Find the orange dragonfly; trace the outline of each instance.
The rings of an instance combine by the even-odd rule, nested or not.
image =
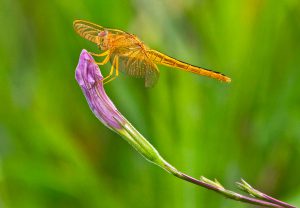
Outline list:
[[[155,50],[149,48],[140,40],[135,35],[122,31],[122,30],[106,28],[90,22],[82,20],[75,20],[73,23],[74,28],[77,33],[84,38],[92,42],[97,44],[98,48],[104,52],[99,54],[89,53],[92,55],[104,58],[102,62],[95,62],[99,65],[103,65],[110,61],[112,65],[109,75],[102,80],[104,84],[109,82],[116,78],[119,74],[119,70],[130,76],[144,78],[146,87],[150,87],[155,85],[159,77],[159,70],[157,65],[162,65],[183,70],[186,71],[220,80],[226,82],[231,82],[230,78],[221,73],[200,67],[185,63]]]

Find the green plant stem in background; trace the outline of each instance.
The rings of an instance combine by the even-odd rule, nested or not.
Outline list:
[[[106,126],[120,135],[142,155],[149,161],[159,166],[168,172],[181,179],[214,191],[223,195],[228,198],[238,201],[268,207],[274,207],[278,208],[282,207],[293,208],[293,206],[270,197],[254,189],[244,181],[238,184],[240,188],[247,192],[251,196],[245,196],[235,192],[226,189],[217,181],[212,181],[204,177],[199,180],[181,172],[167,162],[159,153],[132,125],[117,109],[109,98],[105,92],[102,81],[103,78],[98,67],[94,62],[94,60],[87,51],[83,50],[80,56],[79,62],[76,71],[76,79],[82,90],[92,111],[99,120]]]
[[[266,195],[254,189],[248,184],[243,180],[242,181],[243,184],[247,184],[247,192],[255,198],[242,195],[226,189],[217,181],[212,181],[202,176],[200,180],[194,178],[190,176],[179,171],[165,160],[161,157],[157,150],[127,121],[125,125],[122,125],[123,129],[115,131],[119,134],[129,143],[141,154],[149,161],[159,166],[168,172],[179,178],[192,183],[214,191],[220,193],[226,197],[234,200],[252,204],[259,205],[267,207],[278,207],[276,208],[285,207],[292,208],[295,207],[286,203],[273,198]],[[239,187],[243,186],[240,182]],[[264,197],[263,196],[268,196]]]

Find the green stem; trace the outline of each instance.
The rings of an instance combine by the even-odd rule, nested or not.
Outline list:
[[[126,122],[120,122],[116,119],[123,128],[114,130],[120,135],[131,145],[144,157],[149,161],[159,166],[166,171],[177,177],[181,179],[189,182],[203,187],[207,189],[212,190],[228,198],[250,204],[258,205],[267,207],[280,208],[295,208],[295,207],[286,203],[282,203],[280,204],[276,203],[275,199],[272,201],[262,198],[259,199],[242,195],[226,189],[217,181],[212,181],[203,177],[199,180],[192,177],[179,171],[165,160],[163,158],[159,153],[134,127],[124,118]]]

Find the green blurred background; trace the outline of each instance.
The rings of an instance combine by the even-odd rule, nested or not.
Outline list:
[[[94,0],[77,1],[65,0],[42,1],[18,0],[0,0],[1,29],[0,36],[0,99],[0,207],[30,208],[51,207],[82,207],[86,208],[111,207],[163,208],[230,207],[250,207],[244,204],[228,200],[214,193],[187,183],[169,175],[159,168],[147,162],[116,134],[103,126],[91,112],[81,91],[74,78],[74,72],[81,49],[98,52],[96,47],[73,32],[72,23],[74,19],[84,19],[109,27],[121,29],[138,35],[148,46],[192,64],[216,70],[226,74],[232,78],[232,84],[224,84],[215,80],[160,66],[161,72],[160,80],[154,88],[145,89],[142,80],[121,76],[106,86],[107,92],[119,109],[144,136],[149,139],[164,157],[177,168],[195,177],[217,178],[226,187],[236,190],[234,183],[242,177],[255,187],[278,198],[300,206],[300,91],[300,2],[296,0],[226,0],[152,0],[116,0],[112,1]],[[110,64],[101,68],[104,74],[108,73]]]

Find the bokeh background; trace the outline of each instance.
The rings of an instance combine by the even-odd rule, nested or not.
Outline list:
[[[300,2],[296,0],[226,0],[136,0],[126,1],[80,0],[76,1],[66,0],[41,1],[23,0],[0,0],[1,29],[0,43],[0,207],[25,208],[55,207],[62,208],[134,207],[141,208],[161,207],[165,208],[232,207],[247,207],[251,206],[228,200],[212,192],[177,179],[146,161],[116,134],[103,126],[92,114],[81,91],[74,78],[74,71],[82,48],[97,52],[97,48],[73,32],[72,23],[74,19],[84,19],[109,27],[121,29],[136,34],[148,45],[169,55],[190,63],[223,72],[232,78],[232,84],[225,84],[211,79],[160,66],[161,76],[155,88],[145,89],[142,80],[122,76],[105,87],[109,95],[119,109],[137,129],[156,146],[162,156],[179,169],[195,177],[217,178],[226,187],[236,190],[234,183],[243,178],[260,190],[300,207],[300,81]],[[104,74],[108,73],[110,65],[100,68]]]

